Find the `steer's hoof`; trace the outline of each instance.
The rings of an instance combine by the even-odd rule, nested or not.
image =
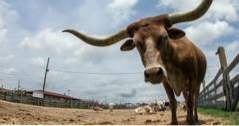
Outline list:
[[[199,121],[198,117],[195,117],[195,122],[198,123]]]
[[[169,124],[172,125],[178,125],[178,122],[177,121],[173,121]]]
[[[187,123],[188,121],[188,125],[195,125],[195,123],[196,125],[195,120],[188,120]]]
[[[199,123],[200,121],[197,119],[195,119],[195,123]]]

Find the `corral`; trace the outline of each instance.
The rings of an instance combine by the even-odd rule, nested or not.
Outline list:
[[[164,2],[160,0],[154,0],[159,3],[137,0],[104,0],[99,2],[95,0],[90,2],[83,0],[71,2],[47,1],[49,0],[38,1],[33,3],[29,1],[21,2],[2,0],[0,4],[0,43],[1,47],[0,58],[0,85],[0,124],[44,124],[48,125],[55,124],[93,124],[142,125],[169,124],[173,125],[182,124],[216,125],[233,124],[239,124],[238,114],[239,98],[239,56],[238,52],[239,46],[238,28],[239,6],[235,0],[198,0],[202,3],[186,1],[184,7],[182,0],[179,5],[175,1]],[[123,42],[125,40],[120,48],[122,52],[129,51],[128,56],[119,54],[114,44]],[[90,45],[101,47],[112,46],[104,49],[98,49],[84,45],[82,41]],[[61,33],[62,29],[78,38],[78,42],[71,36]],[[219,57],[219,63],[215,54],[217,46],[221,46],[216,53]],[[121,29],[116,34],[108,35],[117,29]],[[48,58],[45,66],[43,57]],[[199,4],[196,8],[192,3]],[[163,86],[165,91],[158,87]]]

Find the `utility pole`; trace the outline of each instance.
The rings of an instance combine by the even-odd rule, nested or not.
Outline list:
[[[47,62],[46,66],[44,79],[43,88],[43,98],[44,96],[45,88],[46,84],[47,74],[49,71],[49,67],[48,69],[49,65],[50,59],[49,56]]]
[[[15,91],[19,97],[20,93],[20,80],[18,80],[17,89]]]
[[[72,90],[68,89],[67,91],[67,95],[70,96],[70,91]]]
[[[17,90],[19,93],[21,86],[20,88],[20,83],[21,83],[19,79],[18,82],[18,86]]]
[[[4,86],[4,80],[2,79],[0,79],[1,83],[1,87],[3,90]]]
[[[72,107],[72,97],[70,95],[70,91],[72,90],[68,89],[67,92],[68,94],[67,95],[71,97],[70,100],[70,105],[69,105],[71,109]]]
[[[21,88],[21,82],[22,81],[18,80],[17,93],[18,97],[20,97],[19,101],[20,101],[21,104],[22,102],[22,93],[23,93],[20,88]]]

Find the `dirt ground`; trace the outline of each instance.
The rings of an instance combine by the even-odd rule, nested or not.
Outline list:
[[[58,125],[63,124],[87,124],[89,125],[94,124],[105,125],[116,124],[120,125],[143,124],[151,124],[149,125],[161,124],[161,125],[170,123],[170,111],[160,112],[156,114],[148,115],[139,115],[135,114],[133,110],[114,110],[114,112],[110,112],[106,110],[100,112],[96,112],[92,110],[72,109],[51,108],[34,106],[21,104],[11,103],[0,100],[0,124],[24,124],[22,125],[30,124],[34,125],[41,124],[50,125],[54,124]],[[214,124],[218,125],[226,123],[226,120],[219,118],[215,118],[200,114],[199,116],[200,120],[200,124],[206,124],[210,125]],[[187,114],[182,110],[178,110],[178,115],[177,116],[180,124],[186,124],[185,119]]]

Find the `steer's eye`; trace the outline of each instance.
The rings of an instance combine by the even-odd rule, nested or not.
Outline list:
[[[160,36],[159,41],[162,42],[166,41],[170,38],[169,37],[168,35],[162,35],[164,36]]]
[[[157,48],[160,48],[162,43],[166,42],[166,40],[167,42],[169,38],[168,35],[163,35],[159,37],[157,42],[156,45]]]
[[[138,42],[137,45],[138,48],[143,51],[144,49],[143,43],[142,42]]]

